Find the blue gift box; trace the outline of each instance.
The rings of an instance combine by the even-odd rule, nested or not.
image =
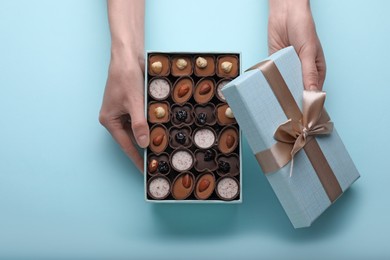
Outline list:
[[[289,218],[295,228],[308,227],[318,217],[355,181],[359,178],[359,174],[354,164],[336,130],[334,128],[332,134],[314,137],[332,173],[335,183],[329,182],[325,175],[325,179],[318,176],[318,169],[321,170],[322,165],[315,169],[313,163],[317,158],[308,158],[306,151],[301,150],[294,157],[293,175],[290,175],[291,162],[275,172],[265,174]],[[254,69],[244,73],[224,87],[222,91],[238,122],[254,154],[257,154],[272,147],[276,142],[274,135],[275,130],[288,119],[280,103],[284,96],[277,97],[270,84],[269,80],[261,69]],[[297,105],[302,111],[303,87],[301,65],[300,61],[293,47],[288,47],[277,52],[266,59],[275,65]],[[336,196],[331,197],[323,184],[328,181],[328,189],[333,189],[335,185],[341,192]]]

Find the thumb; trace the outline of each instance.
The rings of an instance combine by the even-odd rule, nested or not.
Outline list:
[[[304,88],[307,90],[319,90],[319,74],[317,68],[315,55],[307,54],[302,54],[300,58],[301,58]]]
[[[130,114],[132,131],[137,143],[140,147],[145,148],[149,145],[149,128],[146,119],[144,115],[144,106],[141,101],[140,104],[131,104],[133,105],[131,109],[129,109]]]

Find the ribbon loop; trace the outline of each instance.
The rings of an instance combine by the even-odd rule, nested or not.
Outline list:
[[[326,96],[326,93],[321,91],[310,91],[304,90],[303,95],[303,100],[302,119],[298,121],[298,120],[290,118],[279,126],[274,133],[274,138],[279,142],[293,144],[291,151],[285,151],[290,153],[290,159],[285,164],[293,160],[294,156],[298,152],[311,140],[313,136],[318,135],[330,134],[333,130],[333,124],[328,117],[322,117],[323,108]]]

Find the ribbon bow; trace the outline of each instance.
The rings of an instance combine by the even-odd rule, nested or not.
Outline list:
[[[292,148],[290,152],[291,158],[290,156],[291,161],[290,176],[292,175],[293,164],[295,155],[299,151],[316,135],[321,135],[330,134],[333,130],[333,125],[326,113],[323,113],[323,108],[326,96],[326,93],[321,91],[308,91],[304,90],[303,95],[302,119],[298,121],[298,120],[289,118],[286,122],[281,124],[276,130],[273,137],[278,141],[284,143],[293,144]]]

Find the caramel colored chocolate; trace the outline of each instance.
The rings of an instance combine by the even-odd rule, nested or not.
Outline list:
[[[202,150],[204,149],[199,149],[195,151],[195,164],[194,166],[197,171],[202,172],[206,170],[207,169],[210,171],[214,171],[217,169],[216,154],[217,154],[215,150],[213,149],[208,149]]]
[[[174,85],[172,94],[172,98],[175,103],[182,104],[188,101],[191,97],[193,93],[194,85],[193,81],[191,78],[187,77],[182,77],[177,80]],[[183,91],[184,89],[188,89],[188,91]],[[185,93],[184,95],[182,94]]]
[[[167,55],[157,54],[155,55],[151,55],[149,56],[148,67],[148,73],[152,76],[165,76],[169,75],[170,71],[169,57]],[[152,64],[156,62],[161,62],[162,68],[161,67],[161,72],[159,73],[154,72],[152,68]]]
[[[194,107],[195,119],[195,124],[199,126],[210,125],[212,125],[216,123],[215,108],[215,107],[211,102],[210,104],[204,105],[197,105]]]
[[[200,77],[213,76],[215,73],[215,58],[212,56],[196,56],[195,59],[194,72],[196,76]],[[201,57],[205,59],[207,63],[207,66],[203,68],[200,68],[196,63],[198,57]]]
[[[150,135],[150,139],[151,141],[149,147],[154,153],[158,154],[164,151],[166,148],[168,144],[168,136],[167,131],[165,127],[161,125],[156,125],[151,128]]]
[[[197,103],[202,104],[208,103],[212,98],[214,95],[215,88],[215,84],[214,80],[206,78],[198,82],[195,88],[194,94],[194,98]]]
[[[221,152],[226,154],[229,153],[233,152],[236,148],[238,144],[239,140],[239,136],[238,132],[235,127],[232,127],[228,126],[221,130],[221,131],[218,138],[218,148]]]
[[[215,186],[215,178],[213,174],[211,173],[207,173],[200,175],[197,180],[195,188],[195,194],[196,198],[200,200],[204,200],[210,197],[214,190]],[[208,184],[208,185],[205,184],[209,183]]]
[[[191,125],[193,122],[193,108],[191,104],[187,103],[181,106],[179,105],[173,105],[171,108],[172,113],[171,118],[172,123],[177,126],[182,124]]]
[[[187,198],[192,192],[194,188],[195,184],[195,179],[192,173],[188,172],[184,172],[176,177],[173,183],[171,192],[174,198],[178,200],[183,200]]]
[[[229,106],[226,104],[221,104],[217,106],[217,119],[218,123],[222,125],[226,125],[235,124],[236,122],[235,118],[230,118],[226,116],[226,110]]]
[[[174,76],[188,76],[192,74],[193,70],[191,58],[187,56],[176,56],[172,58],[171,73]],[[185,66],[183,65],[186,64]]]
[[[169,131],[170,139],[169,137],[169,142],[170,146],[174,149],[180,147],[190,147],[192,144],[191,133],[192,131],[190,127],[186,126],[181,126],[183,127],[171,127]]]
[[[228,55],[226,56],[222,56],[218,58],[217,64],[217,68],[216,72],[218,76],[223,78],[224,77],[232,78],[238,76],[239,71],[238,56]],[[231,63],[232,66],[230,72],[225,72],[222,65],[224,62]]]
[[[217,161],[217,166],[218,164],[217,170],[217,174],[221,176],[235,176],[239,174],[240,166],[239,158],[237,154],[232,154],[227,156],[223,155],[218,156]],[[222,166],[224,166],[227,162],[228,166],[229,164],[228,171],[225,171]]]
[[[170,113],[169,106],[167,102],[151,102],[149,103],[148,114],[148,121],[152,123],[164,123],[169,121],[170,117]],[[161,110],[161,108],[164,109],[165,113],[163,117],[159,118],[157,114],[156,116],[157,111]]]

